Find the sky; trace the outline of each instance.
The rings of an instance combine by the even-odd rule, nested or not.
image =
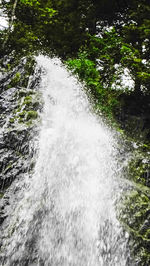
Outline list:
[[[2,30],[8,27],[8,20],[6,16],[4,14],[2,9],[0,9],[0,30]],[[1,0],[0,0],[0,4],[1,4]]]

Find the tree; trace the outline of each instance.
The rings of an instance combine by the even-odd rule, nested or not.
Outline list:
[[[3,7],[5,12],[8,16],[10,21],[10,25],[8,31],[7,38],[5,44],[7,40],[7,45],[6,49],[7,53],[13,49],[17,50],[17,52],[32,52],[41,48],[46,40],[45,32],[48,27],[51,26],[54,20],[57,13],[54,9],[50,7],[51,1],[44,1],[38,0],[40,1],[30,0],[20,0],[17,4],[17,1],[13,2],[14,3],[3,0]],[[12,26],[13,23],[13,28]]]

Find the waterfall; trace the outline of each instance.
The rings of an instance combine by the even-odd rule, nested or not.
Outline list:
[[[21,189],[21,193],[14,207],[10,206],[9,225],[4,229],[5,235],[3,242],[2,251],[3,256],[2,265],[9,266],[26,266],[24,265],[45,266],[123,266],[128,265],[129,256],[127,246],[127,234],[124,234],[123,230],[116,216],[116,208],[115,203],[119,199],[122,189],[122,173],[118,166],[117,157],[117,150],[114,135],[108,127],[92,111],[86,95],[80,83],[65,68],[57,58],[49,59],[43,56],[37,57],[38,67],[42,67],[40,89],[43,96],[44,107],[41,116],[41,127],[38,139],[38,149],[36,163],[33,175],[24,177],[24,182],[15,184]]]

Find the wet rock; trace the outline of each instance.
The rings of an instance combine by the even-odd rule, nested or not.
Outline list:
[[[5,212],[0,211],[0,225],[3,223],[7,216],[5,213]]]
[[[145,187],[137,186],[135,184],[134,191],[132,188],[131,192],[126,193],[124,202],[124,206],[122,209],[122,220],[125,225],[126,230],[128,230],[129,236],[129,244],[131,252],[132,255],[137,263],[136,265],[141,266],[149,266],[150,261],[149,257],[150,241],[150,236],[149,232],[150,220],[149,195],[146,194],[150,191],[148,187],[145,191]]]
[[[37,86],[41,77],[37,75],[38,69],[35,76],[34,74],[35,68],[35,60],[31,57],[29,58],[24,58],[17,62],[12,58],[5,60],[3,69],[0,76],[0,124],[1,128],[0,135],[0,195],[2,195],[2,199],[0,201],[0,224],[3,223],[7,215],[6,207],[12,199],[17,190],[11,190],[11,189],[17,180],[22,180],[25,173],[33,171],[34,163],[33,155],[35,151],[34,147],[33,140],[37,126],[38,111],[40,106],[40,97],[38,97]],[[11,64],[9,70],[7,70],[7,63]],[[26,115],[21,117],[23,111]],[[10,197],[7,197],[8,193]],[[15,186],[17,187],[17,182]]]
[[[144,234],[146,232],[148,232],[146,231],[150,229],[150,215],[149,215],[142,225],[139,231],[141,233],[139,234]]]
[[[2,150],[4,147],[5,149],[5,144],[2,136],[0,139],[0,154]]]
[[[17,151],[25,155],[25,154],[29,153],[29,142],[30,136],[29,129],[27,128],[22,130],[18,129],[19,130],[15,129],[10,131],[6,133],[5,132],[3,138],[4,136],[5,147],[10,148],[13,150]]]
[[[1,173],[5,171],[6,171],[6,169],[10,168],[10,167],[18,158],[18,156],[11,151],[6,149],[2,149],[4,150],[1,150],[0,167],[0,169]]]

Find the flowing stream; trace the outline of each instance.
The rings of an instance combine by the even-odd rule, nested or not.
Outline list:
[[[32,178],[26,177],[22,189],[22,195],[18,201],[11,215],[9,225],[5,231],[5,239],[3,245],[3,252],[5,255],[1,265],[10,266],[38,266],[123,266],[128,265],[129,256],[127,246],[127,234],[124,234],[120,224],[116,216],[116,210],[115,203],[119,198],[122,191],[122,176],[123,174],[117,161],[117,150],[114,135],[91,110],[90,105],[81,84],[73,77],[68,72],[58,59],[49,59],[43,56],[37,58],[38,66],[43,68],[40,89],[43,95],[44,107],[41,119],[42,123],[38,143],[38,151],[35,168]]]

